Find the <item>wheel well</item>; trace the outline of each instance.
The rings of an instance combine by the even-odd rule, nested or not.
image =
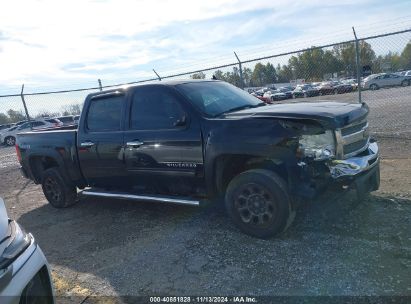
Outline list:
[[[43,156],[35,156],[31,158],[30,159],[30,168],[33,176],[36,183],[40,183],[41,181],[42,175],[45,170],[50,169],[48,168],[58,167],[58,164],[56,160],[51,157]]]
[[[218,193],[224,192],[230,182],[234,177],[243,172],[248,170],[255,169],[264,169],[272,171],[276,173],[280,176],[284,178],[284,180],[288,180],[288,174],[284,162],[280,160],[259,157],[247,155],[225,155],[227,156],[222,156],[216,161],[215,174],[216,189]]]

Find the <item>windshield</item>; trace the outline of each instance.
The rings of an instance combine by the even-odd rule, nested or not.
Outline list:
[[[208,81],[210,82],[194,82],[182,84],[176,86],[177,90],[185,96],[199,110],[206,115],[215,117],[224,113],[232,111],[255,107],[262,105],[260,100],[246,92],[234,86],[224,82]]]

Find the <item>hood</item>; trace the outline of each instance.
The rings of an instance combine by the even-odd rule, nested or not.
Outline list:
[[[0,254],[2,254],[7,244],[6,243],[8,242],[2,242],[8,235],[8,231],[9,221],[7,213],[4,202],[0,197]]]
[[[368,114],[369,110],[366,104],[335,102],[317,101],[319,102],[290,103],[269,105],[256,108],[247,109],[235,112],[229,113],[224,117],[229,118],[271,118],[300,120],[315,120],[325,127],[332,128],[340,128],[359,120],[364,119]]]

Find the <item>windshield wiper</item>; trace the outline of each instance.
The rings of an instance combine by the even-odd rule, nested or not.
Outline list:
[[[262,102],[255,105],[246,105],[235,107],[218,114],[218,115],[215,116],[220,116],[224,114],[238,111],[246,109],[260,107],[266,105],[264,102]]]

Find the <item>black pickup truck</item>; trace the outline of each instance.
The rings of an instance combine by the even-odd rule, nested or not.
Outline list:
[[[94,93],[87,96],[77,130],[60,130],[22,133],[18,135],[16,148],[23,174],[42,186],[46,198],[55,207],[66,207],[75,203],[79,194],[83,195],[196,205],[201,201],[223,195],[227,211],[234,223],[244,232],[264,239],[284,230],[293,220],[296,204],[329,188],[355,188],[360,197],[379,188],[379,155],[377,143],[369,136],[367,119],[368,105],[332,102],[298,103],[267,105],[244,91],[222,81],[189,81],[163,82],[133,86]]]

